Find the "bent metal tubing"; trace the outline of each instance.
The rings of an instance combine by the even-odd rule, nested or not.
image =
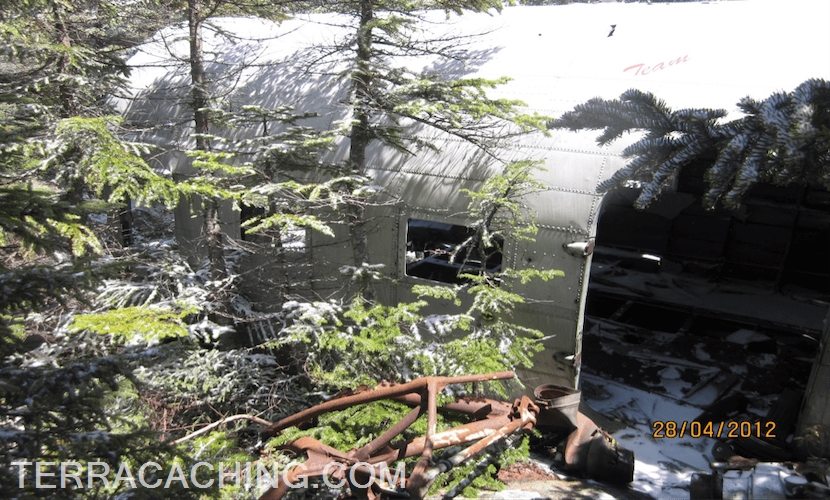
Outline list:
[[[422,499],[438,475],[474,456],[496,442],[521,429],[531,429],[535,423],[539,409],[526,395],[512,403],[487,399],[471,399],[445,405],[442,409],[472,416],[479,420],[437,433],[437,395],[446,385],[514,378],[513,371],[487,374],[455,377],[427,377],[398,385],[385,385],[376,389],[332,400],[286,418],[264,429],[264,437],[271,437],[285,429],[300,424],[324,413],[383,399],[395,399],[415,406],[413,410],[392,427],[363,447],[344,453],[309,437],[303,437],[285,445],[289,450],[308,455],[308,460],[278,477],[276,487],[265,492],[259,500],[279,500],[286,494],[290,486],[302,478],[324,476],[334,469],[330,476],[339,480],[345,479],[345,470],[360,463],[353,476],[379,477],[380,468],[407,457],[421,456],[407,482],[406,492],[385,491],[378,483],[369,488],[352,488],[353,493],[363,498],[375,500],[384,494],[415,499]],[[390,447],[391,441],[405,431],[426,411],[427,417],[427,435]],[[433,450],[470,442],[476,443],[436,465],[431,465]],[[372,470],[365,464],[371,464]]]

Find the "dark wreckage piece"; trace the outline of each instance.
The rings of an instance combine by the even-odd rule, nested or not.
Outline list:
[[[328,475],[339,482],[348,481],[353,494],[362,499],[401,498],[422,499],[439,475],[464,462],[514,433],[529,430],[538,424],[559,426],[558,431],[570,432],[565,454],[567,467],[597,478],[620,482],[630,482],[633,475],[633,456],[630,451],[617,447],[613,440],[588,418],[576,411],[563,418],[560,405],[543,398],[535,402],[525,395],[511,403],[486,398],[465,398],[437,407],[437,394],[448,385],[514,378],[513,371],[455,377],[426,377],[398,385],[383,384],[375,389],[331,400],[288,417],[264,429],[264,437],[272,437],[283,430],[306,422],[324,413],[384,399],[393,399],[414,407],[402,420],[362,447],[344,453],[309,437],[303,437],[285,445],[288,450],[308,456],[306,461],[278,476],[276,485],[261,495],[260,500],[279,500],[288,492],[290,487],[305,478]],[[410,475],[404,479],[405,489],[395,490],[372,478],[385,477],[383,470],[394,462],[419,455],[419,459]],[[468,415],[474,421],[442,432],[436,431],[438,411]],[[425,436],[390,445],[425,412],[427,416],[427,431]],[[434,462],[433,451],[447,447],[467,443],[471,445],[450,457]],[[572,398],[573,389],[562,388]]]

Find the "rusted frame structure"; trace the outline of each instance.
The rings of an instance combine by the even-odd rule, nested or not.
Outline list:
[[[380,468],[402,459],[421,455],[412,473],[407,479],[405,492],[383,490],[377,482],[366,488],[353,488],[353,493],[374,500],[384,495],[422,499],[438,475],[463,462],[516,431],[530,429],[535,425],[539,407],[525,395],[511,403],[487,399],[464,400],[444,405],[443,409],[472,416],[481,419],[441,432],[437,432],[437,396],[447,385],[510,379],[514,377],[513,371],[454,377],[425,377],[405,384],[382,386],[374,390],[332,400],[286,418],[265,428],[264,435],[270,438],[286,428],[298,425],[322,414],[384,399],[393,399],[415,406],[405,417],[369,443],[360,448],[344,453],[309,437],[303,437],[287,444],[285,448],[308,455],[306,462],[277,477],[277,486],[264,493],[259,500],[280,500],[288,491],[290,486],[304,477],[320,477],[327,473],[329,464],[336,463],[343,465],[331,475],[337,479],[345,479],[344,468],[359,465],[366,470],[354,469],[356,475],[372,478],[379,477]],[[390,442],[409,428],[423,413],[427,413],[427,431],[425,435],[393,446]],[[471,442],[476,443],[449,458],[431,466],[434,450]]]

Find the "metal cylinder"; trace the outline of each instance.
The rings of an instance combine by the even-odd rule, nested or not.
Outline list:
[[[567,429],[571,429],[577,427],[577,414],[581,397],[581,391],[568,387],[551,384],[545,384],[535,388],[534,392],[535,402],[540,408],[541,412],[538,418],[538,425],[545,425],[561,427]]]

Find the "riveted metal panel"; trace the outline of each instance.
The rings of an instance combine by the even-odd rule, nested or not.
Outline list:
[[[447,20],[443,11],[429,14],[417,37],[474,35],[464,48],[468,61],[450,61],[413,57],[398,61],[415,72],[439,74],[449,78],[510,76],[513,80],[490,95],[524,101],[527,111],[554,117],[593,97],[614,98],[631,87],[654,92],[672,107],[722,107],[734,114],[738,100],[747,95],[760,99],[780,89],[791,89],[808,78],[830,78],[830,2],[792,1],[784,9],[774,0],[750,0],[743,2],[676,3],[655,5],[615,3],[506,7],[500,15],[469,14]],[[465,225],[467,200],[458,190],[475,188],[502,168],[501,161],[536,160],[546,169],[537,176],[547,189],[526,198],[526,205],[541,227],[536,244],[507,242],[506,262],[515,267],[551,268],[565,270],[565,277],[550,283],[532,283],[520,291],[534,299],[517,311],[515,318],[552,336],[526,383],[577,383],[583,306],[590,257],[574,257],[563,250],[563,245],[594,238],[602,197],[595,192],[598,185],[626,164],[620,151],[636,137],[626,137],[606,148],[595,145],[593,131],[579,134],[563,131],[502,137],[495,158],[453,136],[417,127],[407,127],[406,133],[432,143],[441,153],[423,149],[408,154],[375,145],[367,153],[368,174],[382,191],[378,198],[385,203],[369,210],[371,224],[370,253],[401,284],[380,286],[379,298],[390,303],[411,298],[407,288],[419,279],[403,277],[406,220],[416,218]],[[314,112],[319,114],[299,124],[326,130],[349,117],[344,101],[349,85],[336,79],[341,67],[336,62],[309,70],[317,44],[330,44],[345,35],[334,15],[300,15],[279,25],[251,19],[227,19],[215,21],[226,30],[251,36],[249,41],[210,35],[205,38],[206,50],[238,65],[208,62],[208,72],[235,71],[234,89],[216,79],[215,95],[224,95],[229,112],[249,104],[271,107],[295,106],[298,112]],[[182,57],[187,49],[182,28],[170,28],[138,50],[129,63],[135,67],[130,80],[134,97],[116,102],[129,121],[161,126],[134,136],[173,152],[163,156],[163,169],[185,175],[191,173],[186,158],[175,151],[192,147],[192,112],[188,104],[188,67],[170,59],[170,51]],[[341,265],[352,264],[346,225],[335,225],[336,239],[313,233],[308,250],[315,263],[310,289],[325,297],[343,284],[329,279]],[[323,160],[342,163],[349,153],[349,140],[343,137]],[[265,126],[255,131],[222,131],[235,140],[266,133]],[[723,38],[710,33],[730,33],[729,50],[724,50]],[[181,229],[183,236],[199,233],[194,227]],[[270,123],[267,133],[277,133],[280,124]],[[197,220],[182,219],[181,224],[198,224]]]

